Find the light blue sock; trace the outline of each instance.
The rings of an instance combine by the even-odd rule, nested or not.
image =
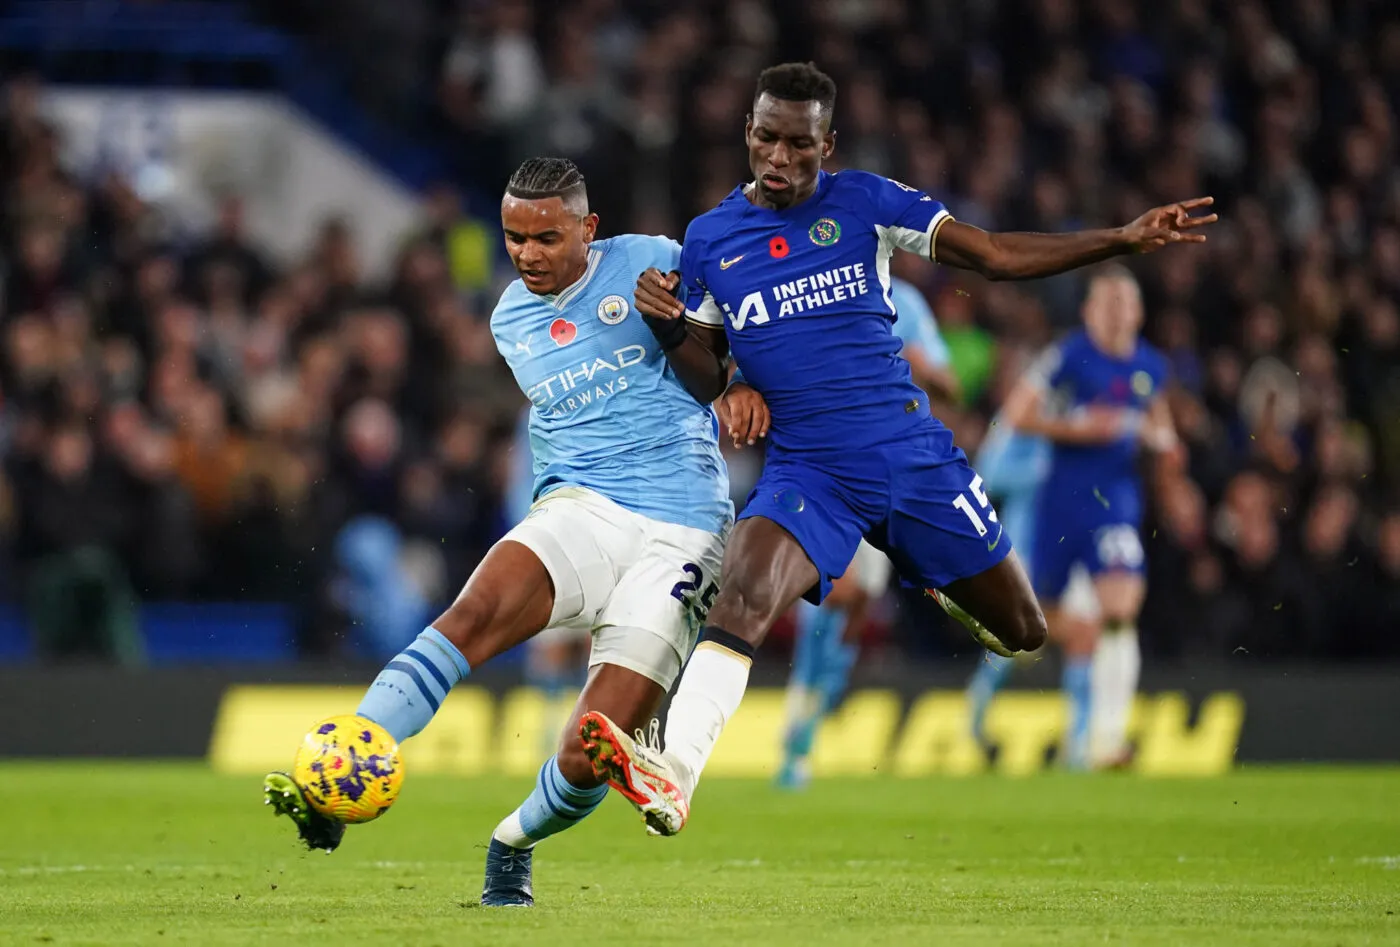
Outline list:
[[[838,706],[846,691],[850,676],[859,655],[859,644],[844,642],[840,636],[845,629],[838,624],[832,628],[831,633],[821,648],[821,664],[817,674],[817,685],[821,694],[821,715],[828,715]]]
[[[1066,657],[1062,671],[1062,688],[1070,703],[1068,735],[1066,743],[1066,766],[1075,769],[1087,768],[1088,758],[1088,741],[1092,691],[1091,682],[1092,656]]]
[[[974,738],[980,743],[985,743],[985,719],[992,700],[1008,679],[1014,667],[1014,659],[988,653],[981,660],[968,686],[969,710],[971,729]]]
[[[789,762],[809,756],[825,702],[823,674],[827,663],[826,652],[831,642],[837,639],[841,632],[842,612],[801,602],[796,619],[796,640],[794,650],[792,676],[793,683],[806,689],[817,691],[822,698],[807,716],[789,722],[784,747]]]
[[[453,686],[470,673],[470,666],[458,649],[436,629],[429,627],[388,663],[371,684],[355,713],[381,725],[399,742],[417,734],[427,725]]]
[[[607,784],[589,788],[581,788],[573,785],[563,775],[558,765],[556,756],[552,756],[541,767],[534,789],[512,816],[507,818],[497,830],[496,837],[519,848],[526,847],[573,826],[593,811],[605,797],[608,791]],[[518,820],[520,836],[512,837]]]

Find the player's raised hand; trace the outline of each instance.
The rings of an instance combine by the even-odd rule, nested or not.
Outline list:
[[[765,437],[770,424],[770,413],[765,400],[757,390],[741,382],[736,382],[729,387],[715,405],[720,418],[726,427],[736,449],[755,444],[756,439]]]
[[[1215,213],[1199,216],[1192,216],[1192,211],[1211,206],[1214,201],[1213,197],[1200,197],[1151,209],[1123,228],[1123,236],[1134,253],[1148,253],[1174,243],[1201,243],[1207,241],[1204,234],[1190,232],[1195,229],[1216,222],[1219,216]]]
[[[646,269],[638,278],[634,297],[638,310],[645,316],[662,319],[679,319],[684,313],[684,308],[674,293],[680,282],[680,274],[674,271],[665,275],[655,267]]]

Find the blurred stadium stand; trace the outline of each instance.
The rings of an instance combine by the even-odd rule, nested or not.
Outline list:
[[[503,529],[510,442],[522,402],[494,348],[485,317],[510,272],[499,250],[493,206],[510,168],[529,153],[566,153],[583,167],[606,234],[634,230],[675,234],[745,176],[740,132],[757,70],[777,60],[813,58],[841,81],[838,158],[943,195],[956,216],[987,228],[1052,230],[1125,222],[1152,204],[1210,192],[1223,218],[1204,252],[1166,252],[1141,261],[1152,339],[1171,356],[1179,383],[1172,406],[1191,452],[1190,477],[1166,490],[1147,527],[1151,590],[1142,625],[1145,648],[1154,661],[1373,661],[1400,657],[1400,143],[1400,9],[1384,0],[947,0],[718,0],[130,2],[18,2],[0,8],[3,295],[0,299],[0,598],[0,661],[25,661],[93,650],[126,663],[371,657],[387,647],[364,627],[421,627]],[[934,302],[967,397],[942,413],[970,453],[1026,359],[1077,318],[1079,277],[996,285],[917,263],[904,271]],[[914,598],[878,614],[876,664],[969,652],[963,636]],[[257,110],[271,93],[290,109],[281,125]],[[277,213],[307,193],[294,230]],[[753,459],[733,456],[738,495]],[[294,160],[326,137],[325,159]]]

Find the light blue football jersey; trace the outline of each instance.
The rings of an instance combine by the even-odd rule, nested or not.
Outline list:
[[[1041,487],[1050,471],[1052,449],[1049,441],[1043,438],[1018,432],[999,415],[993,421],[977,453],[975,465],[984,482],[984,492],[993,494],[1003,527],[1021,552],[1023,563],[1029,572],[1034,564],[1029,561],[1029,551],[1034,548],[1034,532]]]
[[[497,346],[529,401],[529,442],[533,460],[534,500],[560,487],[573,486],[594,490],[625,508],[656,520],[719,533],[733,518],[726,468],[718,447],[718,422],[710,406],[698,404],[682,385],[632,302],[637,276],[650,266],[666,272],[678,269],[681,247],[666,237],[623,235],[590,243],[586,273],[558,295],[535,296],[517,279],[506,288],[492,315],[491,327]]]
[[[906,348],[912,346],[922,349],[925,358],[935,367],[943,368],[949,365],[951,360],[950,352],[939,331],[936,318],[922,292],[915,285],[897,277],[891,277],[890,297],[896,312],[896,319],[892,327],[894,333],[903,343]]]

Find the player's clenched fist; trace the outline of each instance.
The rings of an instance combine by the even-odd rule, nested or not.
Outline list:
[[[758,391],[743,382],[736,382],[730,386],[716,403],[716,408],[720,418],[726,427],[735,447],[740,449],[744,444],[753,445],[757,439],[766,437],[770,422],[770,414],[766,402]]]
[[[675,291],[680,282],[680,274],[674,271],[665,275],[655,268],[648,268],[638,278],[635,294],[635,302],[639,311],[646,317],[665,319],[679,319],[684,313],[684,308],[675,295]]]

